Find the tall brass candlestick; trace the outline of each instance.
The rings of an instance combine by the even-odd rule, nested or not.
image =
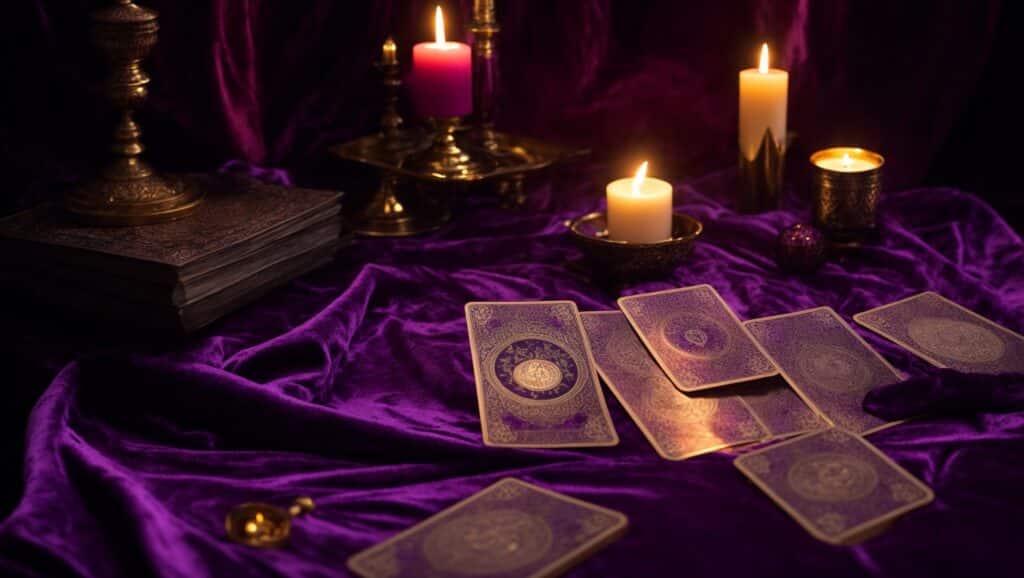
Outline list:
[[[497,23],[494,0],[474,0],[474,14],[470,29],[474,36],[473,49],[473,93],[477,135],[478,141],[489,150],[498,149],[494,127],[497,104],[497,94],[499,90],[497,36],[501,29]]]
[[[439,195],[434,197],[401,195],[408,185],[394,171],[384,170],[380,185],[369,202],[356,219],[355,232],[368,236],[405,236],[418,234],[436,229],[449,220],[450,214],[445,199]],[[374,67],[380,72],[384,93],[384,107],[381,117],[378,144],[396,163],[413,146],[408,136],[402,129],[404,122],[397,108],[402,84],[396,44],[390,35],[382,45],[381,57]]]
[[[158,12],[136,5],[130,0],[116,0],[112,5],[93,12],[93,40],[103,51],[112,69],[104,85],[106,98],[120,112],[111,148],[114,157],[95,180],[70,192],[65,199],[65,206],[71,212],[89,222],[105,225],[134,225],[164,221],[182,217],[191,211],[201,201],[201,192],[185,185],[182,181],[158,175],[141,157],[144,148],[140,140],[141,132],[133,114],[144,102],[148,93],[149,76],[141,69],[141,63],[157,42]]]

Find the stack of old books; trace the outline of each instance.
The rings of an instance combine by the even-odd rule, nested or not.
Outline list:
[[[18,289],[27,296],[103,318],[151,328],[189,332],[206,325],[278,286],[329,261],[339,246],[343,229],[340,214],[340,192],[280,187],[229,175],[193,177],[207,192],[205,200],[191,215],[173,222],[132,227],[96,227],[79,224],[69,218],[58,205],[44,205],[0,220],[0,273],[8,287]]]

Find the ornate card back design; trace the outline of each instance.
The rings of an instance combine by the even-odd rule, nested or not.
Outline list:
[[[902,300],[854,315],[856,322],[901,346],[938,367],[951,368],[961,371],[992,374],[1024,371],[1024,336],[999,325],[934,292],[924,292]]]
[[[619,306],[654,358],[678,389],[685,392],[692,392],[771,376],[777,373],[775,366],[751,337],[728,306],[710,284],[624,297],[618,300]]]
[[[697,397],[678,391],[646,350],[621,311],[585,312],[581,315],[599,372],[608,387],[616,396],[658,453],[665,459],[679,460],[738,444],[760,440],[768,435],[761,423],[740,398],[732,395],[720,395],[715,392]]]
[[[557,575],[620,535],[628,525],[626,517],[620,513],[511,478],[506,478],[397,535],[350,558],[347,567],[364,578],[436,578],[484,576],[495,578],[529,577],[542,578]]]
[[[544,302],[506,302],[470,303],[466,305],[467,324],[476,380],[484,443],[488,445],[528,447],[603,446],[619,443],[599,385],[588,343],[583,334],[575,304],[568,301]]]
[[[740,456],[733,462],[741,471],[816,538],[834,544],[854,542],[870,530],[902,514],[931,502],[935,496],[931,490],[861,437],[843,430],[832,428],[802,436]]]
[[[867,392],[874,387],[902,380],[903,376],[865,342],[830,307],[820,307],[787,314],[750,320],[744,325],[772,358],[786,380],[803,399],[831,424],[863,435],[894,424],[863,412],[862,401]]]

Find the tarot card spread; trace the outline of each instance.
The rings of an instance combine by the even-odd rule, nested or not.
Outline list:
[[[924,292],[906,299],[854,315],[856,322],[901,346],[936,366],[966,372],[995,374],[1013,372],[1024,372],[1024,336],[1003,327],[933,292]]]
[[[893,424],[863,412],[862,405],[865,394],[874,387],[902,380],[903,376],[862,340],[830,307],[821,307],[788,314],[747,321],[746,326],[754,337],[771,356],[785,378],[802,398],[831,424],[863,435]]]
[[[679,460],[734,445],[763,439],[767,433],[746,405],[736,396],[715,395],[691,397],[677,390],[649,354],[621,312],[585,312],[581,315],[599,373],[658,453],[665,459]]]
[[[782,442],[738,457],[733,464],[816,538],[835,545],[856,541],[871,529],[908,511],[929,503],[934,496],[931,490],[859,436],[839,429],[831,428]]]
[[[467,303],[466,312],[484,442],[488,445],[522,447],[612,446],[619,442],[601,391],[587,340],[584,336],[575,304],[568,301],[516,302]]]
[[[364,578],[435,578],[485,576],[493,578],[546,577],[558,575],[621,535],[629,523],[623,514],[508,477],[403,532],[350,558],[347,567]]]
[[[619,298],[618,304],[654,358],[677,388],[686,393],[775,375],[778,371],[710,284]]]

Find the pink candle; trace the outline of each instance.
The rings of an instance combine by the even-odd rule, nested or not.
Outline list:
[[[437,6],[435,18],[436,41],[416,44],[413,48],[413,60],[412,79],[413,99],[418,115],[426,117],[464,117],[472,113],[472,92],[471,49],[466,43],[446,42],[445,37],[443,16],[440,6]]]

